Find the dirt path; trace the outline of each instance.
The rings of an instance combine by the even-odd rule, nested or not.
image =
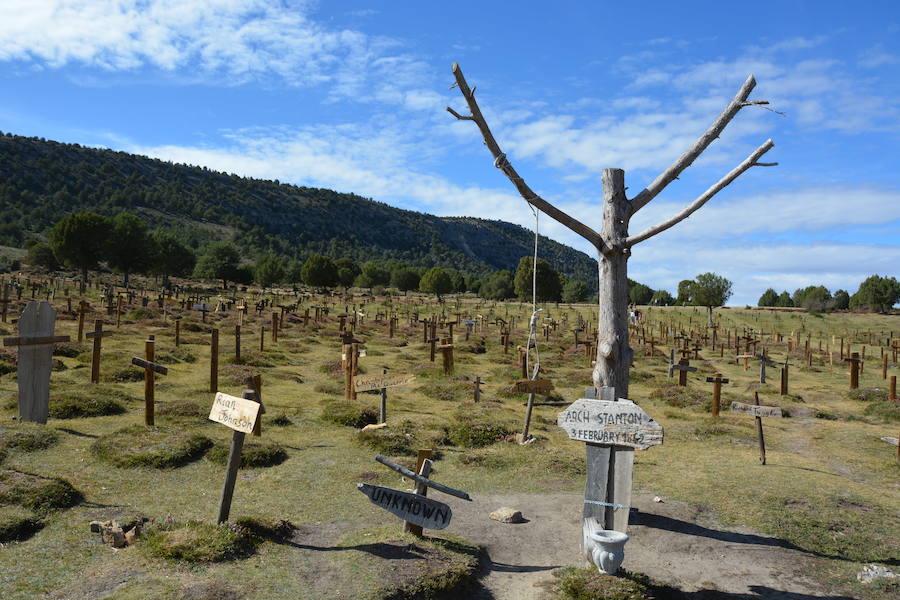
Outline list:
[[[694,598],[791,598],[795,599],[834,598],[819,585],[799,574],[811,570],[813,557],[777,539],[754,533],[747,529],[722,527],[711,516],[689,505],[678,502],[655,503],[651,495],[637,495],[632,504],[639,510],[632,514],[624,567],[631,571],[643,572],[658,581],[678,588]],[[581,536],[581,494],[503,494],[477,496],[474,502],[453,502],[453,531],[484,546],[490,558],[482,582],[486,589],[479,598],[501,600],[537,600],[547,593],[535,585],[551,579],[551,570],[566,565],[585,566],[578,547]],[[490,520],[488,514],[503,505],[521,510],[528,522],[516,525],[504,524]]]

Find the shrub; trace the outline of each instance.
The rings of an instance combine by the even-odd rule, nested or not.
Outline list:
[[[15,541],[21,541],[27,539],[43,526],[41,520],[32,512],[19,507],[7,506],[0,506],[0,543],[5,543]]]
[[[243,445],[241,456],[240,468],[251,468],[275,466],[285,461],[288,457],[286,450],[280,444],[273,442],[251,442]],[[230,449],[228,445],[219,443],[213,446],[207,453],[206,457],[213,462],[220,464],[226,464]]]
[[[374,409],[356,404],[349,401],[330,401],[324,405],[321,417],[323,421],[339,425],[352,427],[361,428],[369,424],[374,424],[378,422],[378,416]]]
[[[16,504],[40,513],[45,513],[55,509],[71,507],[81,501],[82,495],[67,481],[57,478],[49,478],[7,469],[2,469],[0,473],[0,504]]]
[[[452,424],[447,429],[447,440],[454,445],[467,448],[478,448],[490,445],[514,433],[514,432],[505,426],[489,422],[480,422],[465,421]]]
[[[421,443],[416,431],[421,429],[420,425],[407,420],[395,426],[359,432],[356,440],[360,443],[367,446],[380,453],[391,456],[406,456],[415,455]]]
[[[259,541],[248,528],[232,523],[216,525],[199,521],[189,521],[185,523],[167,523],[149,528],[142,538],[141,547],[145,554],[152,557],[189,563],[210,563],[243,558],[253,553]]]
[[[101,460],[123,468],[147,467],[162,468],[172,468],[181,466],[201,456],[213,443],[203,435],[189,433],[172,427],[147,427],[140,425],[135,425],[98,438],[91,446],[91,453]]]
[[[55,430],[42,426],[29,423],[19,423],[0,426],[0,450],[16,450],[24,452],[31,452],[48,448],[58,441],[58,435]]]
[[[592,600],[601,598],[605,600],[649,600],[656,597],[648,588],[650,584],[648,578],[642,575],[625,573],[621,577],[603,574],[596,569],[588,568],[565,567],[553,573],[555,580],[553,584],[553,600]]]
[[[114,399],[98,394],[90,394],[86,392],[77,392],[51,399],[49,405],[49,416],[54,418],[63,419],[104,416],[122,414],[126,409],[121,403]]]

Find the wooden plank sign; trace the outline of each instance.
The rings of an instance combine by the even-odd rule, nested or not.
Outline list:
[[[414,374],[379,374],[363,377],[358,376],[354,377],[354,388],[356,392],[375,390],[404,385],[413,382],[416,378]]]
[[[430,498],[412,493],[381,486],[359,483],[357,487],[359,491],[366,495],[372,503],[406,521],[424,528],[439,530],[446,528],[449,524],[452,516],[451,508],[445,504]]]
[[[571,439],[579,441],[618,446],[625,446],[644,450],[663,442],[663,429],[654,419],[635,403],[625,399],[615,401],[579,399],[558,415],[557,424],[566,431]]]
[[[550,393],[554,388],[552,381],[548,379],[539,379],[531,380],[526,379],[515,382],[513,387],[515,392],[520,393],[538,394],[545,395]]]
[[[259,413],[260,404],[255,401],[217,392],[208,419],[223,424],[237,431],[245,433],[251,433]]]
[[[782,410],[780,407],[768,406],[759,406],[741,403],[739,402],[732,402],[731,407],[731,412],[737,412],[749,414],[758,417],[771,417],[782,418],[783,416]]]

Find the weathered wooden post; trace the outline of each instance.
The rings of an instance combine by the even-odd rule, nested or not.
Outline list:
[[[894,401],[898,400],[896,388],[897,378],[895,375],[890,376],[889,391],[889,399],[894,400]]]
[[[2,286],[2,295],[0,295],[0,321],[6,324],[7,320],[8,306],[11,301],[9,295],[9,284],[5,283]]]
[[[417,454],[416,473],[428,479],[433,467],[432,457],[433,453],[432,449],[420,449]],[[412,523],[408,521],[404,521],[403,526],[403,532],[410,533],[417,536],[423,536],[423,527]],[[414,493],[419,496],[427,496],[427,486],[421,482],[416,482]]]
[[[241,363],[241,325],[235,325],[235,362],[239,364]]]
[[[678,371],[678,386],[683,387],[687,386],[687,372],[694,372],[698,370],[696,367],[691,367],[689,359],[683,358],[676,364],[670,364],[668,372],[670,377],[672,377],[674,371]]]
[[[168,375],[168,368],[155,362],[155,345],[154,336],[150,335],[145,343],[145,358],[132,357],[131,363],[144,369],[145,421],[146,426],[155,426],[155,374]]]
[[[90,310],[88,301],[81,300],[79,304],[78,317],[78,332],[77,339],[78,343],[82,342],[84,338],[84,324],[85,316]]]
[[[175,348],[180,347],[180,324],[182,317],[178,316],[174,317],[175,325]]]
[[[3,346],[17,346],[17,375],[19,418],[23,421],[37,422],[43,424],[47,422],[49,407],[49,386],[51,373],[53,344],[70,341],[70,336],[54,336],[56,313],[51,304],[45,301],[29,301],[20,317],[17,324],[19,336],[3,338]]]
[[[211,332],[210,370],[210,392],[215,394],[218,390],[218,364],[219,342],[219,330],[214,328]]]
[[[440,348],[442,355],[442,366],[444,375],[451,375],[454,369],[453,350],[454,347],[451,341],[447,338],[442,338]]]
[[[101,350],[102,338],[113,333],[109,331],[103,331],[103,323],[102,319],[96,319],[95,324],[94,331],[85,335],[93,340],[91,370],[91,383],[98,384],[100,381],[100,370]]]
[[[789,383],[789,365],[786,361],[781,370],[780,395],[788,395]]]
[[[240,466],[242,449],[246,434],[251,432],[258,417],[260,406],[255,400],[254,391],[245,389],[241,398],[221,393],[217,393],[209,415],[209,419],[223,424],[233,429],[233,432],[226,470],[226,474],[220,499],[217,520],[219,524],[228,521],[238,470]]]
[[[859,385],[859,367],[861,360],[858,352],[851,353],[849,358],[844,358],[843,361],[850,363],[850,390],[858,389]]]
[[[714,417],[719,417],[721,398],[721,385],[729,383],[729,379],[723,378],[721,373],[716,373],[714,377],[707,377],[705,381],[713,383],[713,392],[712,415]]]
[[[454,63],[452,69],[458,87],[470,109],[470,115],[462,115],[448,107],[447,111],[460,120],[473,121],[478,127],[497,168],[501,170],[529,204],[564,225],[590,242],[597,249],[599,266],[599,305],[597,357],[593,370],[594,388],[608,388],[612,396],[627,397],[632,353],[628,336],[628,295],[627,262],[634,246],[670,228],[688,217],[744,172],[754,166],[769,166],[757,160],[775,145],[769,139],[739,165],[678,213],[634,235],[629,235],[628,228],[631,217],[651,201],[701,155],[743,107],[766,102],[747,100],[756,83],[752,76],[748,77],[732,101],[694,145],[636,196],[630,199],[626,195],[624,171],[617,169],[604,169],[602,175],[603,192],[602,229],[599,233],[547,202],[532,190],[514,168],[497,143],[458,64]],[[588,452],[588,480],[590,484],[593,470],[615,481],[620,467],[616,451],[608,451],[605,459]],[[621,469],[631,475],[631,463],[623,457]]]

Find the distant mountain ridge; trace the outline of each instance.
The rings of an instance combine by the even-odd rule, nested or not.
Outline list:
[[[21,246],[28,237],[40,235],[69,212],[93,211],[108,215],[128,210],[147,220],[151,227],[171,229],[196,246],[214,239],[230,239],[249,252],[268,251],[300,259],[313,252],[360,261],[396,259],[414,267],[446,266],[479,276],[497,269],[515,269],[520,258],[533,254],[533,232],[512,223],[468,217],[441,217],[397,208],[349,193],[248,178],[111,150],[95,148],[0,133],[0,245]],[[596,290],[597,264],[589,255],[541,236],[538,255],[564,275],[584,281],[590,290]]]

